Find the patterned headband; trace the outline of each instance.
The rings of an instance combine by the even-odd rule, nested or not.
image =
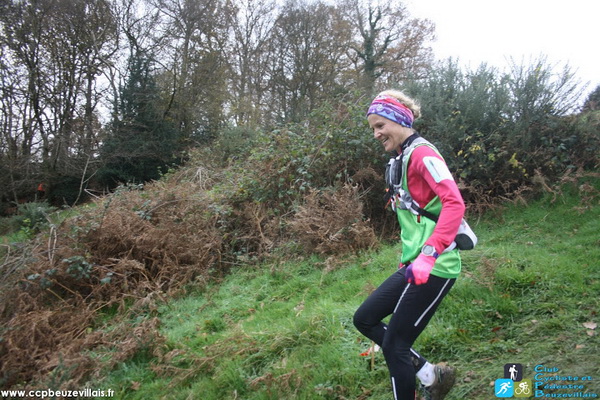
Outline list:
[[[375,98],[371,104],[367,112],[367,116],[371,114],[376,114],[386,118],[408,128],[411,128],[414,121],[414,117],[413,113],[410,109],[393,97],[385,95],[380,95]]]

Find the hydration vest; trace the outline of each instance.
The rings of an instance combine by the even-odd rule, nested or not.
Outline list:
[[[412,197],[408,189],[407,176],[408,163],[411,155],[415,148],[422,145],[427,145],[442,157],[435,146],[420,136],[416,136],[407,147],[403,149],[401,154],[390,159],[386,168],[386,182],[388,187],[387,191],[388,203],[391,203],[393,211],[406,210],[417,216],[423,216],[434,222],[437,222],[441,208],[441,204],[437,196],[424,208],[419,205]],[[454,242],[444,251],[450,251],[456,248],[463,250],[470,250],[474,248],[477,243],[477,237],[463,217]]]

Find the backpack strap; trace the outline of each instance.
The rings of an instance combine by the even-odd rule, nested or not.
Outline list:
[[[402,152],[399,158],[401,171],[399,174],[402,181],[407,173],[408,159],[404,155],[410,155],[415,148],[422,145],[427,145],[433,148],[437,154],[437,149],[428,141],[417,134],[415,134],[409,138],[408,143],[403,144]],[[404,192],[402,197],[405,201],[405,206],[410,209],[416,214],[425,216],[427,218],[437,223],[439,216],[436,215],[422,208],[414,201],[407,188]],[[402,183],[400,181],[399,187]]]
[[[413,200],[411,207],[414,211],[415,211],[420,215],[422,215],[431,220],[437,223],[439,216],[436,215],[418,206]]]

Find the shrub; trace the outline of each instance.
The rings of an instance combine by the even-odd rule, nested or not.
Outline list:
[[[289,224],[293,238],[303,245],[303,251],[309,253],[315,252],[327,255],[338,254],[371,248],[377,244],[377,238],[371,226],[363,218],[363,208],[357,188],[349,185],[345,185],[339,189],[331,188],[323,191],[311,190],[305,198],[305,202],[299,209]]]
[[[303,198],[311,189],[318,190],[330,187],[340,186],[345,183],[358,184],[363,195],[364,212],[368,219],[381,214],[381,205],[384,188],[382,177],[387,159],[379,145],[372,137],[365,118],[366,98],[357,99],[340,99],[324,104],[312,114],[308,122],[304,124],[289,124],[273,131],[260,133],[256,138],[255,146],[247,150],[250,155],[246,158],[239,158],[229,171],[225,190],[229,190],[232,197],[240,202],[248,201],[261,203],[277,215],[289,213],[293,206],[303,203]]]
[[[154,297],[160,298],[162,293],[174,293],[199,276],[202,280],[213,270],[218,271],[222,265],[222,233],[217,229],[216,216],[209,212],[208,199],[204,194],[189,189],[189,185],[176,185],[166,180],[132,190],[125,188],[106,198],[99,200],[97,206],[84,209],[76,216],[60,224],[44,246],[36,246],[28,263],[12,271],[12,282],[20,278],[18,283],[9,285],[7,276],[3,277],[5,286],[0,294],[0,384],[6,387],[33,379],[42,379],[50,371],[58,372],[58,366],[62,365],[73,373],[63,378],[68,382],[76,382],[100,365],[85,350],[103,343],[114,343],[117,348],[125,347],[124,351],[139,340],[139,330],[124,330],[120,336],[98,332],[84,333],[89,329],[99,310],[117,305],[124,308],[127,299],[137,299],[135,308],[150,308]],[[41,221],[44,214],[33,205],[27,205],[26,209],[32,221]],[[34,338],[44,338],[33,344]]]
[[[18,205],[18,214],[10,218],[11,221],[8,225],[12,227],[12,229],[16,228],[21,230],[27,237],[30,237],[41,230],[48,225],[48,216],[57,210],[57,209],[45,202],[29,202]]]
[[[553,73],[554,68],[541,59],[529,66],[513,65],[510,73],[501,73],[497,70],[482,65],[477,70],[464,72],[451,60],[433,70],[427,80],[408,84],[406,90],[422,102],[423,118],[415,125],[426,137],[438,146],[451,169],[459,179],[467,201],[479,203],[494,201],[497,197],[506,198],[530,185],[537,169],[544,176],[556,179],[569,167],[584,165],[591,169],[597,162],[598,125],[575,116],[564,116],[574,110],[580,93],[579,85],[567,67],[560,73]]]

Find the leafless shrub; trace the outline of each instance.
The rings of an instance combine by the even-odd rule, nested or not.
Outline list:
[[[115,305],[125,310],[125,299],[134,299],[133,309],[151,311],[154,298],[177,291],[196,277],[208,274],[209,269],[221,269],[222,235],[218,228],[215,214],[210,212],[210,200],[186,185],[171,184],[167,181],[146,186],[143,191],[126,191],[96,201],[96,205],[57,226],[46,246],[34,246],[30,264],[21,264],[1,295],[0,383],[8,388],[19,382],[43,382],[51,378],[62,387],[72,387],[103,367],[103,363],[86,356],[85,351],[100,345],[115,348],[112,360],[125,360],[140,349],[148,346],[159,352],[161,338],[156,334],[157,319],[148,319],[132,329],[130,323],[108,334],[90,330],[99,310]]]
[[[299,243],[304,246],[307,252],[315,252],[326,255],[331,254],[336,254],[370,248],[377,245],[377,238],[368,221],[363,220],[362,204],[356,187],[345,185],[341,189],[324,192],[313,190],[308,193],[303,206],[301,206],[289,224],[291,232]]]

